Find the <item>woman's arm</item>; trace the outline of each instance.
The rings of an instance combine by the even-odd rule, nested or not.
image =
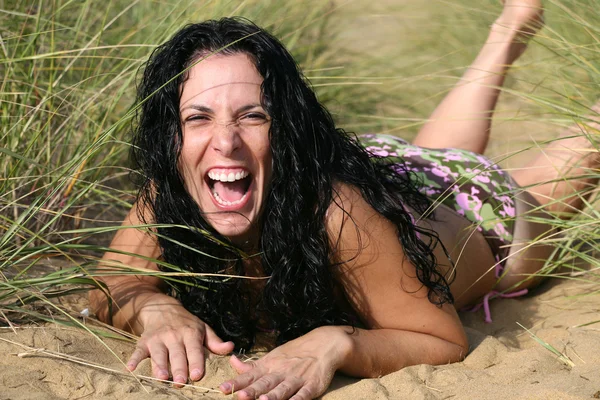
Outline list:
[[[340,206],[337,211],[330,212],[329,231],[339,233],[334,244],[340,261],[349,260],[340,266],[339,277],[351,304],[369,330],[358,329],[351,333],[344,329],[350,340],[351,351],[340,367],[341,371],[353,376],[370,377],[384,375],[410,365],[421,364],[442,364],[459,361],[467,355],[468,343],[461,323],[453,304],[435,305],[428,299],[428,289],[416,278],[417,272],[415,267],[406,256],[397,235],[397,227],[376,212],[364,199],[357,189],[343,185],[338,192]]]
[[[89,297],[92,308],[100,320],[110,323],[118,328],[138,334],[143,332],[143,323],[144,311],[150,303],[174,303],[172,298],[164,294],[162,289],[163,283],[159,278],[143,275],[116,275],[120,269],[127,268],[154,271],[158,270],[156,264],[144,258],[157,259],[160,255],[160,251],[156,242],[150,235],[134,227],[142,224],[138,216],[138,208],[136,202],[122,223],[122,227],[129,226],[118,230],[110,245],[110,249],[131,253],[131,255],[107,251],[103,257],[99,266],[105,270],[116,274],[112,276],[104,276],[97,279],[108,286],[109,293],[98,290],[91,291]],[[109,302],[112,302],[112,315],[109,314]]]
[[[350,338],[346,345],[348,349],[344,354],[339,371],[351,376],[365,378],[376,378],[399,370],[405,367],[418,364],[441,365],[462,361],[468,352],[468,343],[455,343],[430,334],[392,329],[357,329],[353,330],[348,327],[339,327],[342,333]]]
[[[407,366],[419,364],[430,364],[437,365],[460,361],[466,355],[466,348],[431,335],[391,329],[357,329],[347,326],[323,326],[277,348],[259,360],[243,362],[233,355],[230,360],[231,365],[241,375],[220,385],[220,389],[227,394],[235,390],[238,400],[281,400],[285,399],[304,400],[316,398],[326,391],[336,371],[340,371],[348,375],[363,378],[376,378],[399,370]]]
[[[342,185],[338,191],[338,197],[329,210],[327,225],[337,259],[343,262],[338,273],[338,277],[352,306],[368,329],[356,329],[345,326],[323,326],[277,348],[259,360],[245,363],[233,356],[230,363],[241,375],[224,383],[219,388],[226,394],[235,389],[242,400],[258,398],[262,400],[286,399],[301,400],[316,398],[327,389],[335,372],[340,371],[356,377],[376,377],[396,371],[404,367],[417,364],[442,364],[459,361],[464,358],[468,350],[468,343],[461,323],[453,306],[449,304],[438,307],[429,301],[427,291],[417,279],[415,268],[405,255],[396,233],[396,227],[372,208],[355,188]]]
[[[165,283],[159,278],[142,274],[106,276],[100,279],[108,287],[108,294],[96,289],[90,293],[90,303],[98,318],[119,328],[141,335],[135,350],[127,364],[128,369],[134,370],[143,359],[151,357],[153,376],[162,379],[168,379],[170,375],[175,383],[185,383],[189,377],[193,380],[199,380],[204,374],[204,347],[217,354],[226,354],[231,352],[234,346],[232,342],[223,342],[210,327],[186,310],[178,300],[164,293]],[[160,250],[154,238],[147,233],[134,227],[142,224],[138,216],[137,204],[133,206],[122,226],[132,226],[118,231],[110,245],[111,249],[133,253],[129,255],[109,251],[103,256],[102,263],[107,272],[119,271],[111,265],[117,264],[134,269],[158,271],[156,264],[143,258],[157,259],[160,255]],[[109,295],[112,302],[112,315],[109,314]]]

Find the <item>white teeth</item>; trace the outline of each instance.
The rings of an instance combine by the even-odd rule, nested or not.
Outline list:
[[[217,172],[216,170],[208,171],[208,176],[211,180],[225,182],[232,182],[243,179],[249,176],[249,173],[246,171],[230,172],[227,174],[224,172]],[[241,203],[247,197],[248,193],[246,193],[238,200],[231,202],[220,198],[216,190],[212,189],[212,194],[215,200],[220,204],[226,206],[234,206]]]
[[[246,178],[249,174],[247,171],[244,171],[235,173],[231,172],[229,174],[214,172],[216,171],[209,171],[208,176],[210,179],[219,181],[224,182],[233,182],[242,179]]]

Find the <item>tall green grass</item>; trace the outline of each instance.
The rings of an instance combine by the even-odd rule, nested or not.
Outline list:
[[[232,15],[245,16],[270,29],[292,50],[301,64],[309,70],[320,70],[334,50],[327,45],[332,34],[328,26],[329,17],[336,11],[332,2],[317,0],[306,2],[249,1],[239,2],[217,0],[208,2],[186,1],[136,1],[132,2],[58,1],[18,2],[0,11],[1,38],[0,43],[0,105],[2,112],[0,151],[0,274],[0,309],[24,311],[24,305],[35,300],[45,302],[50,298],[63,295],[82,286],[91,287],[97,285],[92,277],[94,265],[134,198],[128,178],[130,171],[127,164],[128,140],[137,72],[154,47],[163,42],[186,23]]]
[[[397,24],[397,38],[390,34],[378,47],[360,42],[360,22],[376,21],[382,15],[367,15],[355,4],[317,0],[287,2],[263,0],[237,1],[90,1],[0,2],[0,109],[0,312],[0,319],[15,321],[21,311],[41,318],[48,314],[29,304],[40,304],[69,320],[51,299],[95,286],[96,263],[134,199],[127,160],[128,139],[137,71],[154,47],[167,39],[186,22],[241,14],[270,29],[290,49],[341,126],[357,132],[386,131],[410,137],[456,81],[486,37],[488,27],[500,10],[496,1],[475,3],[465,0],[391,3],[385,6],[386,18]],[[496,130],[502,133],[525,126],[549,137],[574,121],[584,124],[590,107],[600,93],[600,12],[592,0],[555,0],[547,2],[547,26],[534,40],[531,49],[513,70],[497,113]],[[597,251],[599,240],[597,196],[592,194],[586,214],[573,221],[555,221],[567,234],[556,242],[558,256],[544,273],[554,275],[558,266],[569,265],[581,257],[598,269]],[[497,139],[491,150],[510,164],[510,155],[531,144],[529,135],[511,135],[519,146]],[[577,278],[588,279],[589,272]],[[600,171],[589,171],[599,177]]]

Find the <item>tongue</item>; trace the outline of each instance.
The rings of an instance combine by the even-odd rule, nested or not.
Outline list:
[[[240,200],[246,192],[247,188],[247,184],[244,179],[232,182],[226,182],[216,181],[213,188],[221,199],[226,201],[233,202]]]

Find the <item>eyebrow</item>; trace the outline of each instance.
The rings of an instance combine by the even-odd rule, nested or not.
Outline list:
[[[213,110],[209,107],[201,105],[195,104],[193,104],[182,108],[180,112],[183,112],[184,110],[191,109],[212,114],[214,114],[214,110]],[[253,104],[248,104],[243,106],[239,108],[235,111],[235,115],[249,110],[257,107],[261,107],[263,106],[259,103],[251,103]]]

